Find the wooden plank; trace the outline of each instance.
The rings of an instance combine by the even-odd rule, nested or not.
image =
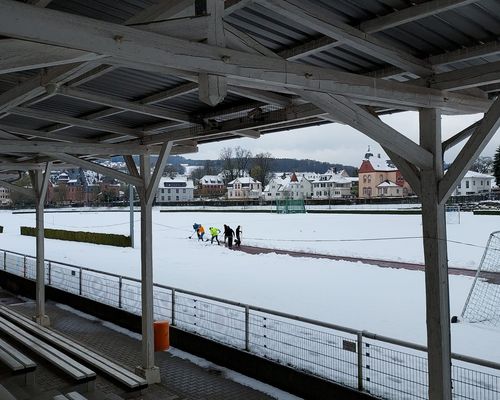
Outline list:
[[[56,367],[73,378],[78,381],[87,381],[96,378],[95,372],[80,364],[63,353],[37,338],[20,329],[12,323],[4,319],[0,319],[0,328],[4,333],[8,335],[13,339],[25,346],[35,353],[44,358]]]
[[[500,127],[500,96],[495,101],[488,112],[484,116],[481,122],[453,162],[444,176],[439,183],[439,192],[440,200],[444,202],[447,200],[467,171],[470,166],[477,158]]]
[[[104,58],[102,55],[83,51],[31,42],[15,39],[0,39],[0,54],[2,54],[2,58],[0,58],[0,75],[10,73],[34,69],[91,61]]]
[[[0,355],[2,362],[6,364],[11,370],[16,371],[22,371],[29,370],[31,371],[35,369],[37,365],[31,359],[26,356],[21,352],[2,339],[0,339]]]
[[[114,178],[120,181],[134,185],[138,187],[142,186],[142,180],[136,177],[126,174],[114,169],[106,167],[102,165],[63,153],[45,153],[56,160],[64,161],[70,164],[78,166],[88,170],[96,171],[106,176]]]
[[[135,389],[141,388],[147,385],[146,381],[141,377],[124,367],[80,344],[50,329],[38,325],[27,318],[4,306],[0,306],[0,314],[18,324],[24,329],[37,335],[53,345],[63,349],[73,356],[77,357],[97,369],[114,378],[129,387]]]
[[[342,96],[336,96],[327,94],[313,93],[306,91],[296,91],[301,97],[322,109],[338,121],[345,123],[365,134],[378,142],[383,146],[412,163],[416,166],[422,168],[426,167],[429,168],[432,164],[432,158],[431,154],[403,135],[349,100]]]
[[[339,94],[345,93],[375,99],[382,99],[397,106],[399,104],[430,108],[441,108],[446,111],[459,112],[483,112],[492,104],[488,100],[425,88],[421,88],[397,82],[392,82],[296,63],[292,63],[266,57],[173,38],[118,25],[45,9],[30,7],[21,3],[5,0],[0,0],[2,11],[0,15],[0,34],[85,50],[110,55],[119,59],[124,63],[144,70],[149,66],[161,69],[166,67],[226,76],[234,78],[243,86],[265,82],[270,90],[301,88]],[[31,22],[28,24],[12,23],[20,19]],[[128,40],[118,40],[124,36]],[[52,29],[45,29],[50,25]]]
[[[378,39],[362,31],[340,21],[338,17],[326,8],[319,5],[309,0],[259,0],[259,3],[290,20],[333,38],[351,47],[396,66],[406,71],[412,72],[420,76],[426,76],[433,73],[432,67],[428,63]]]

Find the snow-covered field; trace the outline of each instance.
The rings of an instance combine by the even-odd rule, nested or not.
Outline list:
[[[422,262],[421,224],[419,215],[280,215],[265,213],[161,213],[155,208],[153,216],[154,281],[159,283],[316,319],[422,344],[426,343],[424,276],[423,272],[380,268],[364,264],[308,258],[294,258],[277,254],[251,255],[188,239],[193,222],[202,223],[206,227],[228,224],[234,228],[239,224],[243,227],[243,240],[245,244],[325,253]],[[46,240],[46,258],[134,277],[140,276],[140,243],[133,249],[50,240]],[[448,225],[450,266],[476,267],[479,262],[489,234],[500,226],[497,216],[474,216],[469,213],[461,213],[461,224]],[[129,214],[125,212],[46,213],[46,228],[52,228],[128,234]],[[453,351],[500,362],[500,348],[494,345],[500,338],[500,330],[462,323],[452,325]],[[5,228],[0,237],[0,248],[35,255],[35,238],[19,236],[19,225],[35,226],[35,215],[0,212],[0,222]],[[459,315],[473,279],[461,276],[450,276],[451,315]],[[139,235],[139,214],[136,213],[136,235]]]

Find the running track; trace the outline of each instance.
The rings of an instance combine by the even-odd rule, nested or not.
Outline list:
[[[232,248],[250,254],[264,254],[273,253],[292,256],[293,257],[314,258],[336,260],[340,260],[352,262],[360,262],[385,268],[392,268],[422,271],[426,268],[423,264],[401,262],[399,261],[391,261],[367,258],[342,256],[303,252],[297,251],[249,246],[241,246],[240,248],[236,247]],[[461,275],[475,277],[477,271],[475,270],[461,268],[449,267],[449,274],[454,275]],[[500,285],[500,273],[490,272],[483,272],[482,275],[488,282]]]

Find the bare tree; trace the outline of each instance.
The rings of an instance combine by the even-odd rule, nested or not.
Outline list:
[[[219,157],[224,175],[225,179],[225,183],[232,181],[236,178],[236,174],[233,155],[233,149],[229,147],[224,147],[221,151]]]
[[[272,155],[268,152],[264,153],[260,153],[256,155],[253,159],[252,166],[250,174],[253,178],[261,182],[263,189],[267,184],[271,178],[272,164],[273,160]]]
[[[234,150],[234,166],[237,171],[238,176],[242,176],[248,171],[252,155],[251,151],[238,146]]]

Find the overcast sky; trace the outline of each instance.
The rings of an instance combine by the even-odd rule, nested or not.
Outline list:
[[[209,144],[200,145],[198,154],[186,154],[186,158],[199,159],[218,159],[222,147],[233,147],[240,146],[249,150],[254,154],[261,152],[269,152],[276,158],[287,158],[310,159],[359,167],[369,144],[373,154],[379,153],[384,154],[380,146],[374,141],[348,126],[339,124],[329,124],[320,126],[263,135],[258,139],[243,138]],[[418,142],[418,112],[403,112],[381,117],[385,122],[414,141]],[[482,114],[462,116],[442,116],[442,123],[443,141],[481,118]],[[500,133],[497,132],[484,151],[483,155],[492,156],[500,144]],[[445,162],[452,162],[462,146],[456,146],[445,153]]]

